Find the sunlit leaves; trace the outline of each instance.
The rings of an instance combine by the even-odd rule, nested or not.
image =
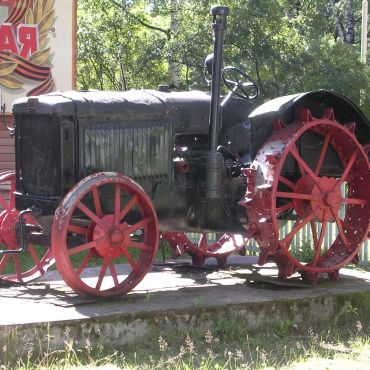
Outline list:
[[[221,3],[230,7],[230,14],[225,35],[225,64],[238,66],[252,76],[260,85],[263,99],[304,91],[323,88],[335,90],[342,93],[360,103],[360,92],[369,90],[369,70],[359,63],[359,36],[361,0],[225,0]],[[179,24],[176,30],[169,30],[173,0],[115,0],[121,7],[116,6],[112,0],[80,0],[79,4],[78,59],[78,80],[80,88],[114,89],[153,88],[169,81],[168,64],[172,60],[182,65],[181,88],[206,88],[202,75],[203,60],[208,53],[212,52],[212,35],[209,12],[214,2],[205,0],[178,0],[178,11]],[[354,16],[355,44],[343,43],[336,35],[336,21],[344,22],[345,8]],[[361,101],[364,107],[370,106],[364,96]],[[147,28],[145,24],[161,29]]]

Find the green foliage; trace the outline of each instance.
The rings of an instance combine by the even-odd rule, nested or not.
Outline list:
[[[314,258],[315,252],[313,244],[313,240],[310,238],[306,238],[308,239],[303,239],[300,243],[294,244],[294,242],[291,248],[291,255],[295,258],[300,262],[303,263],[307,263],[311,262]]]
[[[229,6],[231,13],[225,41],[225,64],[237,65],[251,75],[260,85],[263,98],[267,99],[291,93],[324,88],[341,92],[365,108],[370,106],[366,91],[369,91],[369,68],[359,63],[361,7],[361,0],[309,0],[305,1],[283,0],[223,0],[223,4]],[[78,87],[84,89],[108,89],[123,90],[133,88],[156,88],[158,84],[169,83],[169,67],[171,63],[180,63],[181,89],[206,88],[202,75],[203,60],[208,53],[212,52],[212,38],[209,11],[214,2],[206,0],[80,0],[79,4],[78,23]],[[349,36],[340,32],[354,33],[353,43],[346,42]]]
[[[304,85],[306,89],[310,90],[320,88],[334,90],[343,94],[354,101],[359,104],[361,91],[369,91],[369,87],[368,68],[359,62],[359,52],[356,46],[347,43],[339,42],[335,42],[327,38],[324,38],[316,43],[311,43],[307,48],[302,56],[305,63],[305,67],[310,78],[306,80]],[[365,107],[370,104],[367,96],[365,100],[361,104]]]
[[[162,35],[143,28],[132,18],[128,17],[126,13],[114,6],[110,0],[86,0],[79,2],[78,25],[78,87],[82,89],[105,89],[122,90],[155,86],[165,73],[163,66],[162,53],[165,42]],[[128,9],[129,12],[136,9]]]
[[[67,336],[63,349],[57,350],[48,349],[38,352],[36,341],[46,343],[50,338],[37,338],[37,332],[22,353],[13,354],[14,348],[4,346],[0,359],[0,369],[77,369],[200,369],[269,369],[326,368],[330,369],[343,368],[343,364],[358,369],[368,369],[370,341],[369,336],[369,322],[357,320],[349,326],[316,326],[308,324],[302,328],[291,322],[282,323],[281,327],[270,326],[262,331],[250,333],[238,321],[230,323],[227,335],[212,329],[197,328],[189,333],[178,332],[166,333],[159,332],[157,336],[145,338],[134,344],[119,347],[114,343],[109,347],[95,346],[86,339],[85,346],[79,347],[76,340]]]

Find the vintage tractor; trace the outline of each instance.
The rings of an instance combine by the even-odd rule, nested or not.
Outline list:
[[[370,194],[369,150],[370,124],[359,108],[345,97],[330,91],[316,91],[281,97],[255,107],[253,101],[258,92],[257,86],[245,73],[234,67],[223,67],[223,36],[229,8],[215,5],[212,9],[214,38],[214,55],[207,59],[206,68],[211,74],[211,95],[200,91],[176,92],[146,90],[121,92],[60,92],[18,100],[14,104],[16,155],[16,172],[2,173],[0,183],[10,183],[9,200],[1,197],[0,231],[1,251],[0,272],[3,280],[26,282],[43,274],[54,261],[65,282],[79,294],[102,297],[113,297],[129,292],[139,283],[150,269],[157,251],[160,235],[172,246],[177,254],[188,252],[196,265],[201,265],[206,257],[216,257],[222,267],[228,254],[236,251],[242,253],[246,241],[253,237],[259,245],[259,263],[276,262],[280,278],[287,278],[297,271],[306,281],[316,282],[320,274],[328,272],[330,279],[337,280],[340,267],[357,260],[359,249],[369,234]],[[292,251],[293,242],[306,227],[311,228],[312,242],[311,248],[304,261]],[[219,241],[208,243],[206,233],[220,234]],[[328,243],[327,232],[329,224],[335,231],[334,241]],[[223,99],[219,94],[222,82],[231,90]],[[189,241],[188,232],[202,234],[198,242]]]

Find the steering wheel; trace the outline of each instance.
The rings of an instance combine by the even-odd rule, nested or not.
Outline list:
[[[212,81],[213,60],[214,58],[213,54],[209,54],[206,58],[204,62],[203,71],[203,76],[208,85],[210,85]]]
[[[244,99],[251,100],[255,99],[259,94],[259,90],[257,84],[244,72],[238,68],[232,66],[228,66],[223,68],[221,76],[224,84],[233,94],[239,97]]]

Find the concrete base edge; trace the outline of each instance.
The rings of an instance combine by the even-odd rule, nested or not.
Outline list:
[[[127,314],[118,314],[105,317],[93,317],[77,320],[2,326],[0,333],[0,344],[3,349],[7,349],[20,355],[30,350],[34,353],[64,349],[70,345],[75,349],[98,346],[117,347],[141,342],[152,339],[157,340],[159,336],[165,337],[174,333],[187,333],[196,330],[202,333],[209,329],[211,332],[232,330],[233,325],[243,326],[252,332],[273,327],[279,328],[285,325],[307,326],[311,323],[328,323],[339,320],[361,301],[366,294],[370,299],[370,292],[351,293],[274,301],[253,302],[240,304],[206,306],[199,304],[190,309],[160,310],[153,312],[146,311]]]

